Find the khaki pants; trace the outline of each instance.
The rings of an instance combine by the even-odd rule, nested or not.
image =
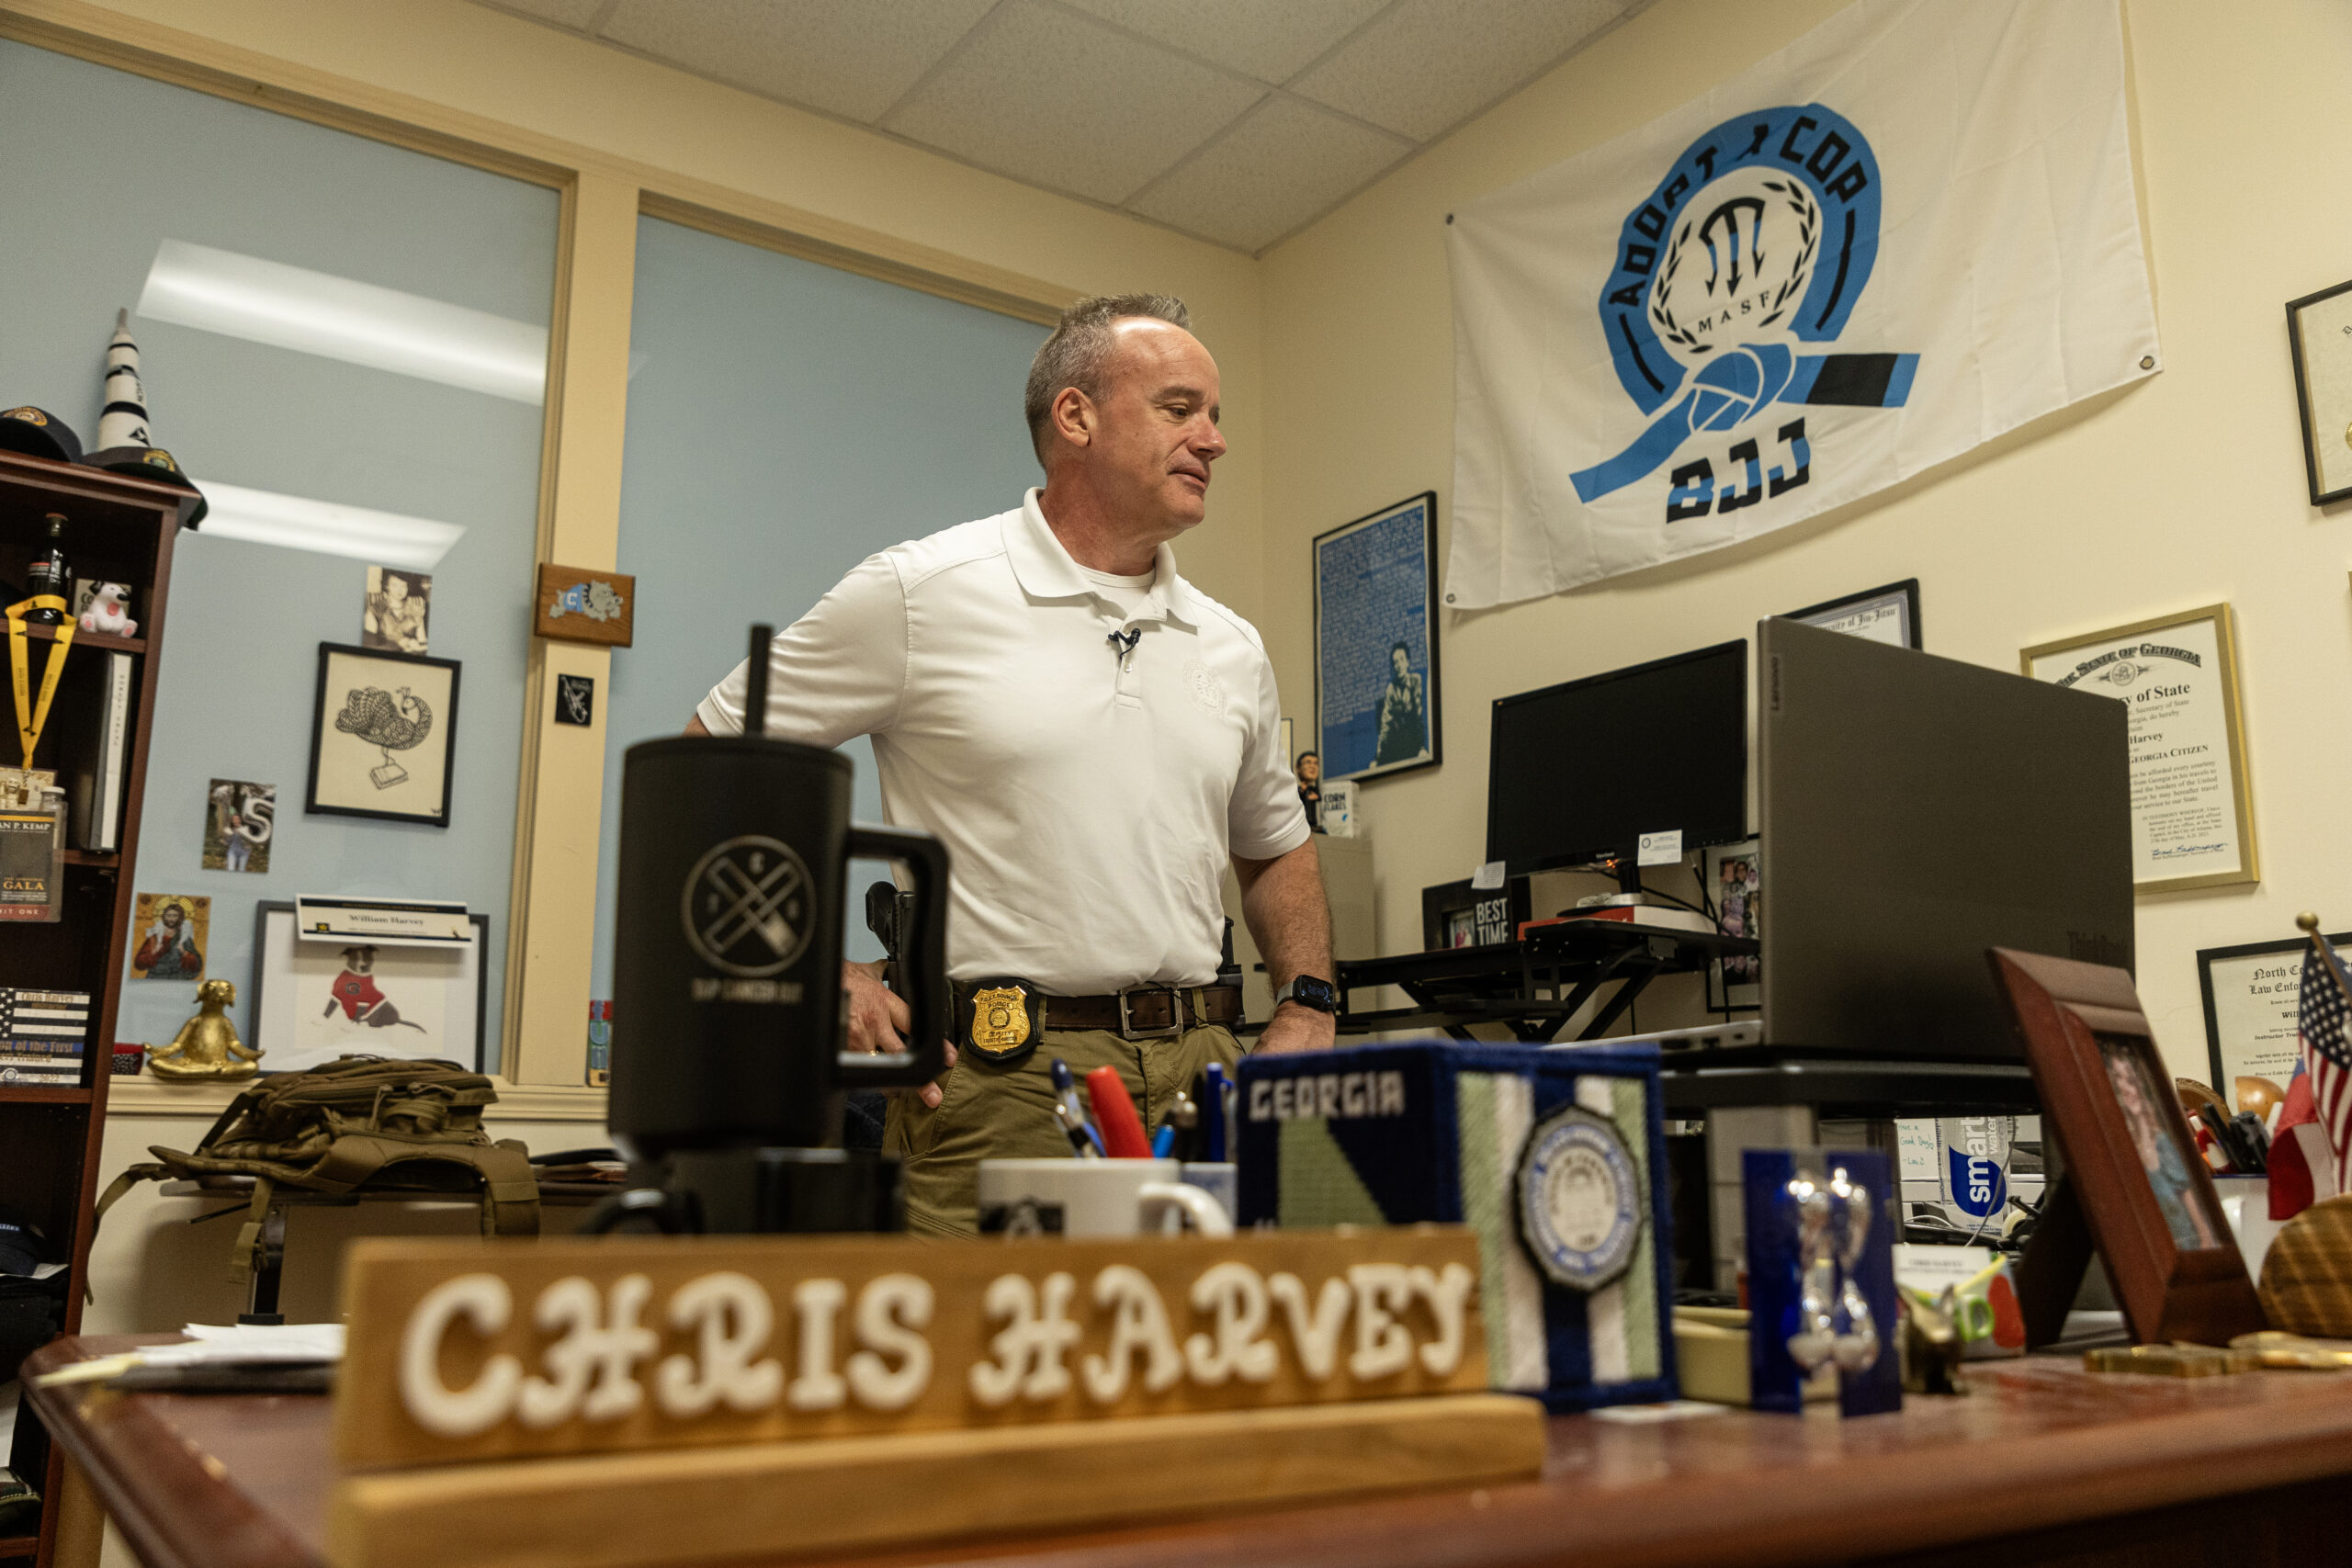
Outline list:
[[[883,1149],[902,1161],[908,1230],[920,1235],[972,1235],[977,1228],[977,1163],[983,1158],[1068,1156],[1072,1149],[1053,1111],[1052,1060],[1059,1056],[1080,1081],[1080,1103],[1087,1104],[1082,1082],[1088,1073],[1105,1065],[1117,1068],[1149,1134],[1156,1131],[1179,1089],[1189,1091],[1196,1076],[1212,1061],[1233,1066],[1242,1055],[1237,1039],[1221,1024],[1187,1029],[1182,1035],[1126,1041],[1114,1031],[1046,1030],[1036,1049],[1014,1066],[999,1066],[966,1050],[942,1079],[941,1106],[928,1111],[910,1091],[891,1097]]]

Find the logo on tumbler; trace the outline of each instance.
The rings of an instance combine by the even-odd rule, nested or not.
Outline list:
[[[711,849],[698,861],[686,880],[682,904],[684,930],[695,952],[714,967],[731,975],[754,977],[773,975],[799,958],[810,939],[810,924],[805,918],[810,881],[805,864],[791,847],[770,837],[750,835],[731,839]]]

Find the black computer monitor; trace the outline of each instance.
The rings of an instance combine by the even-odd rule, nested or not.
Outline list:
[[[1637,889],[1636,851],[1641,835],[1679,829],[1685,848],[1746,839],[1747,644],[1736,641],[1496,700],[1492,714],[1487,860],[1505,862],[1509,874],[1616,862],[1623,886]]]
[[[1984,950],[1996,945],[2130,968],[2134,941],[2126,706],[2116,699],[1775,619],[1758,628],[1763,1041],[1769,1046],[1943,1058],[2015,1058],[2021,1051],[1994,989]]]

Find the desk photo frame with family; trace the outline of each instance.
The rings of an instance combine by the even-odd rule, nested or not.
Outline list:
[[[2041,1218],[2021,1263],[2018,1292],[2030,1347],[2057,1339],[2095,1248],[2137,1344],[2220,1344],[2266,1326],[2262,1307],[2210,1174],[2196,1146],[2129,972],[2117,968],[1996,948],[1988,954],[1995,978],[2022,1040],[2043,1111],[2044,1145],[2055,1140],[2064,1170],[2046,1193]]]

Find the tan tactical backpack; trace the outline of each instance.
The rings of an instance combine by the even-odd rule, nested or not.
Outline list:
[[[114,1180],[96,1206],[97,1218],[140,1180],[242,1175],[255,1179],[250,1211],[233,1244],[229,1277],[238,1285],[248,1283],[274,1190],[280,1185],[325,1193],[396,1190],[442,1194],[479,1190],[483,1235],[535,1235],[539,1229],[538,1191],[524,1144],[492,1141],[481,1126],[482,1110],[497,1099],[490,1078],[449,1061],[347,1055],[311,1071],[261,1077],[240,1092],[191,1154],[152,1145],[158,1163],[131,1166]]]

